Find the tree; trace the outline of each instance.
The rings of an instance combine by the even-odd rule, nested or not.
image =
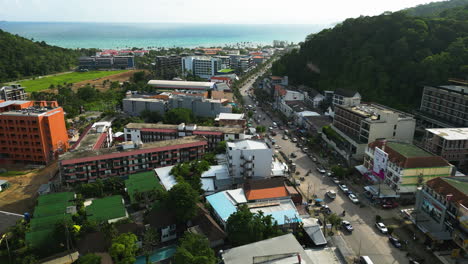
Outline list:
[[[243,205],[238,208],[238,211],[232,214],[227,221],[227,228],[228,238],[230,242],[237,246],[255,242],[277,236],[282,234],[282,232],[279,228],[276,221],[269,215],[265,216],[263,212],[255,213],[250,212],[247,206]]]
[[[55,239],[61,246],[67,248],[65,249],[69,249],[72,248],[72,244],[75,240],[76,232],[74,228],[74,224],[72,220],[67,218],[65,218],[60,220],[55,224],[54,229],[53,235]]]
[[[337,227],[341,225],[342,219],[342,218],[337,215],[338,214],[333,213],[329,215],[328,214],[327,221],[327,222],[331,224],[333,227]]]
[[[155,229],[150,227],[144,234],[142,244],[142,249],[144,253],[146,259],[146,263],[148,264],[150,263],[149,258],[150,255],[155,247],[159,244],[160,240],[159,238],[160,238],[158,231]]]
[[[183,223],[193,218],[197,215],[198,209],[196,204],[199,200],[199,196],[198,192],[191,187],[189,183],[185,182],[180,182],[173,186],[168,193],[168,201],[169,208],[172,208],[179,222]]]
[[[264,133],[266,131],[266,127],[264,126],[257,126],[256,128],[256,132],[259,133]]]
[[[342,179],[347,175],[348,171],[348,170],[340,166],[334,165],[336,166],[332,166],[331,170],[335,176],[339,178],[340,179]]]
[[[89,253],[85,255],[80,257],[78,260],[78,264],[100,264],[101,262],[101,256],[91,253]]]
[[[248,117],[251,118],[252,118],[254,114],[253,111],[249,110],[248,113]]]
[[[144,110],[140,113],[141,118],[145,120],[145,122],[150,123],[156,123],[162,121],[163,118],[162,117],[160,113],[156,111]]]
[[[120,235],[112,240],[112,244],[109,250],[110,255],[116,264],[133,264],[136,260],[135,256],[138,249],[136,243],[138,238],[134,234],[130,233],[125,233]]]
[[[176,250],[174,257],[175,264],[214,264],[218,262],[215,256],[214,252],[210,247],[209,242],[207,238],[201,235],[195,234],[189,232],[185,232],[184,236],[180,241],[180,243]]]
[[[221,141],[216,145],[215,152],[215,153],[219,154],[224,153],[226,152],[226,148],[227,144],[226,141]]]
[[[175,108],[166,112],[163,119],[165,123],[174,124],[186,123],[191,123],[195,122],[193,117],[192,112],[190,109],[182,108]]]

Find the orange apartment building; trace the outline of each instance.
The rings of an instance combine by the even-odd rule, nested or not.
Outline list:
[[[0,100],[0,163],[21,163],[46,164],[57,158],[58,154],[67,151],[69,147],[63,109],[59,107],[57,101],[22,101],[18,100],[6,101]]]

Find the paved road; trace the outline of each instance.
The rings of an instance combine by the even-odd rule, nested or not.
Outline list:
[[[293,152],[297,153],[297,158],[293,159],[297,166],[297,170],[300,174],[296,177],[305,176],[305,179],[300,186],[301,191],[307,196],[308,192],[310,197],[314,194],[323,199],[329,206],[333,212],[339,214],[346,210],[346,215],[344,219],[350,221],[356,230],[351,234],[347,233],[341,233],[344,239],[353,250],[356,255],[368,255],[376,264],[393,263],[408,263],[406,252],[394,248],[389,242],[387,236],[380,234],[374,226],[375,218],[375,209],[368,206],[361,208],[357,205],[353,204],[345,194],[332,182],[330,178],[317,172],[315,163],[289,140],[282,140],[283,132],[277,129],[277,135],[273,137],[276,141],[276,144],[281,146],[281,150],[288,156]],[[246,84],[240,89],[246,105],[254,105],[254,101],[248,96],[248,89],[252,86],[254,78]],[[257,115],[261,115],[260,125],[271,126],[273,121],[267,116],[263,110],[257,108]],[[335,200],[331,200],[325,197],[326,190],[335,190],[338,194]],[[308,177],[306,174],[308,170],[312,170]],[[357,193],[363,190],[353,190]],[[265,121],[262,117],[266,117]]]

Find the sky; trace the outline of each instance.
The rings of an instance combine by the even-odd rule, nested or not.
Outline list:
[[[326,24],[339,22],[347,18],[356,17],[363,15],[367,16],[378,15],[386,11],[395,11],[414,6],[431,2],[427,0],[295,0],[237,0],[233,1],[221,0],[0,0],[0,21],[59,21],[82,22],[155,22],[210,23],[237,24]]]

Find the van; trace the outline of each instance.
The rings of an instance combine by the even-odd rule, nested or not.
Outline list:
[[[370,256],[361,256],[360,259],[360,263],[363,264],[373,264],[372,260],[368,257]]]

